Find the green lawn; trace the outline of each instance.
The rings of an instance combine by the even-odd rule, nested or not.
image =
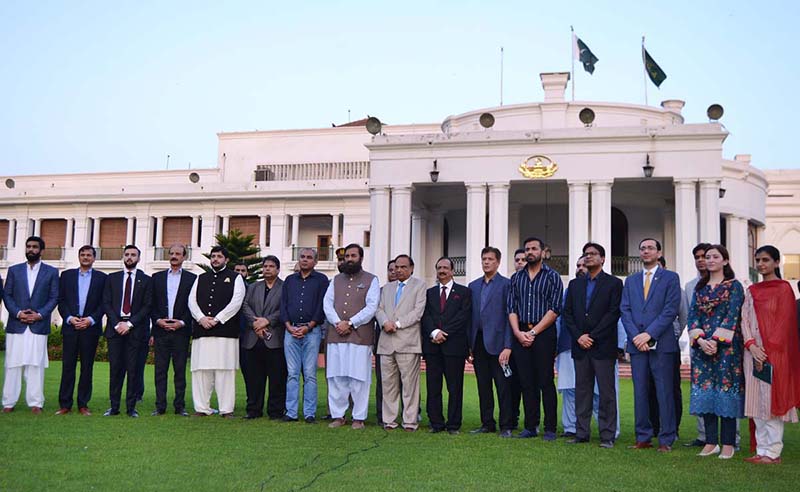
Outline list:
[[[21,400],[13,414],[0,414],[0,439],[3,461],[0,467],[0,491],[43,490],[212,490],[348,490],[361,492],[375,490],[578,490],[797,490],[800,467],[800,432],[796,426],[787,426],[783,466],[754,466],[740,460],[748,454],[742,451],[731,461],[694,457],[696,451],[677,446],[671,455],[660,455],[653,450],[635,451],[624,449],[633,439],[633,409],[631,381],[621,381],[622,434],[615,450],[599,450],[596,436],[590,445],[569,446],[563,440],[548,444],[540,439],[504,440],[492,435],[459,435],[387,432],[374,425],[374,410],[370,410],[370,424],[365,431],[353,431],[348,427],[332,430],[324,424],[282,423],[261,419],[253,421],[212,418],[183,418],[172,415],[149,417],[154,405],[152,365],[146,369],[147,394],[139,409],[142,417],[134,420],[124,416],[105,418],[101,416],[107,406],[108,366],[104,362],[95,364],[95,389],[91,406],[95,414],[88,418],[74,413],[61,417],[55,416],[61,362],[52,362],[46,374],[46,405],[44,415],[33,416]],[[467,375],[463,432],[479,426],[478,408],[474,377]],[[695,437],[693,416],[684,418],[682,442]],[[245,395],[241,377],[237,382],[237,415],[243,414]],[[189,410],[191,406],[191,391],[187,390]],[[749,436],[743,424],[743,442]],[[324,415],[324,401],[317,414]]]

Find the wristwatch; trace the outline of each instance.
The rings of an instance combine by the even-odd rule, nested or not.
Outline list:
[[[358,329],[353,325],[352,321],[348,320],[347,322],[349,327],[353,329],[354,330]]]

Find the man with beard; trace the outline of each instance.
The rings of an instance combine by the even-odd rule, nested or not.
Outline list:
[[[33,414],[40,414],[44,403],[43,385],[44,381],[44,369],[48,367],[47,340],[50,330],[51,312],[57,307],[59,286],[58,281],[58,272],[54,267],[41,263],[41,253],[45,248],[45,242],[38,236],[31,236],[25,242],[26,262],[12,266],[8,271],[8,276],[3,297],[9,316],[6,332],[5,376],[2,399],[3,411],[7,413],[12,411],[19,397],[23,375],[26,382],[26,401]]]
[[[234,418],[236,369],[239,364],[239,314],[246,292],[245,284],[241,275],[227,268],[228,252],[223,246],[213,246],[210,253],[211,270],[198,276],[193,285],[189,295],[189,308],[194,319],[192,335],[194,339],[191,352],[192,392],[195,416],[210,416],[213,412],[210,405],[212,392],[216,390],[220,416],[224,418]]]
[[[556,440],[557,412],[557,399],[554,381],[554,362],[557,338],[556,329],[552,327],[561,311],[563,287],[560,275],[543,262],[544,243],[536,237],[529,237],[524,242],[527,266],[512,276],[508,300],[509,321],[515,338],[512,342],[512,349],[520,376],[525,412],[525,429],[516,437],[529,439],[538,435],[538,418],[539,396],[540,390],[544,409],[544,441]]]
[[[242,308],[242,315],[246,321],[247,328],[241,340],[240,350],[248,352],[245,358],[248,369],[248,378],[246,382],[247,400],[246,419],[261,418],[263,413],[266,385],[269,379],[269,391],[267,403],[267,414],[270,419],[280,419],[284,415],[286,396],[287,369],[283,346],[284,342],[284,326],[280,321],[280,305],[282,301],[282,290],[283,282],[278,276],[280,269],[280,261],[275,255],[268,255],[262,261],[262,281],[254,283],[248,290]]]
[[[107,277],[103,299],[104,310],[107,318],[105,333],[107,339],[110,374],[109,391],[111,407],[105,412],[104,416],[119,415],[122,386],[127,374],[126,397],[126,412],[131,417],[139,417],[136,409],[137,391],[140,386],[138,364],[142,347],[147,345],[149,339],[150,315],[152,300],[152,279],[142,271],[136,268],[140,259],[140,249],[134,245],[126,245],[123,251],[124,270],[112,273]]]
[[[324,298],[324,309],[328,322],[332,325],[326,336],[328,395],[329,406],[333,420],[328,426],[332,428],[342,427],[346,422],[344,417],[348,404],[348,398],[352,397],[353,405],[352,416],[353,420],[352,429],[363,429],[368,410],[369,392],[371,381],[372,349],[374,337],[373,318],[378,307],[380,290],[377,276],[362,270],[363,248],[357,244],[351,244],[345,247],[345,262],[341,271],[329,285]]]
[[[81,372],[78,387],[78,410],[84,416],[92,415],[87,406],[92,394],[92,378],[94,361],[99,338],[102,334],[103,320],[103,294],[107,275],[92,268],[96,257],[96,249],[89,245],[84,245],[78,250],[79,268],[66,270],[61,275],[59,283],[59,302],[58,309],[63,321],[62,330],[63,341],[62,372],[59,394],[60,409],[55,413],[60,416],[68,413],[72,410],[77,361],[80,354]]]
[[[471,319],[471,292],[468,287],[453,282],[453,261],[448,257],[442,257],[435,264],[438,283],[426,291],[426,305],[422,320],[423,344],[422,349],[426,364],[427,399],[426,408],[430,422],[430,433],[438,433],[446,430],[451,434],[458,434],[462,423],[463,387],[464,364],[468,354],[468,332]],[[443,377],[446,381],[448,394],[448,414],[445,422],[442,401]]]
[[[156,407],[152,415],[161,415],[166,412],[167,402],[167,384],[170,359],[173,366],[175,395],[173,404],[176,415],[189,416],[185,409],[186,367],[192,324],[192,316],[188,306],[189,293],[197,275],[182,269],[187,250],[183,244],[173,244],[169,249],[170,269],[154,273],[153,280],[152,330],[155,350],[155,373]]]
[[[564,324],[564,317],[560,316],[557,321],[557,346],[556,369],[558,374],[557,389],[562,396],[562,424],[564,431],[563,438],[574,438],[576,430],[575,397],[575,368],[572,356],[572,336]],[[581,255],[576,264],[575,278],[580,278],[586,275],[585,257]],[[565,289],[564,298],[567,299],[569,289]]]

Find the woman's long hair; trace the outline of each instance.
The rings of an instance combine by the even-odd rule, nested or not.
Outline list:
[[[724,281],[730,280],[735,278],[735,274],[730,264],[730,259],[728,250],[722,244],[715,244],[710,246],[706,250],[706,255],[710,251],[714,250],[718,251],[724,260],[728,261],[728,264],[723,267]],[[697,284],[695,290],[699,291],[709,283],[710,279],[710,272],[706,270]]]
[[[775,247],[771,245],[765,245],[758,248],[755,253],[754,257],[761,253],[765,253],[778,263],[780,262],[780,251]],[[775,274],[778,279],[782,279],[779,265],[775,270]]]

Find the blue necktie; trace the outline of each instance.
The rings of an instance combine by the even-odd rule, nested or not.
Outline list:
[[[399,282],[398,285],[395,297],[395,307],[398,305],[400,300],[403,289],[405,284],[403,282]]]

